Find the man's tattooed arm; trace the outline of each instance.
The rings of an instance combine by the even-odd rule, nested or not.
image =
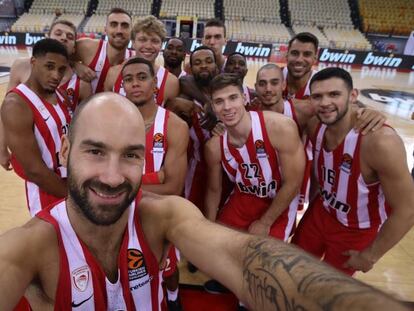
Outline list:
[[[243,259],[243,296],[248,298],[245,302],[250,306],[251,310],[375,310],[406,310],[400,303],[383,293],[373,288],[347,276],[337,271],[305,253],[292,245],[288,245],[280,241],[257,238],[253,238],[248,241]]]

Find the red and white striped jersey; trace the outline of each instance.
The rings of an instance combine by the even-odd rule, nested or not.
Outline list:
[[[192,124],[189,130],[189,137],[190,137],[188,149],[188,167],[185,182],[185,198],[189,198],[191,190],[193,187],[194,173],[195,175],[197,164],[205,165],[204,156],[204,147],[205,143],[209,140],[211,136],[209,131],[201,127],[201,119],[203,118],[203,114],[194,112],[192,118]],[[202,108],[204,106],[199,102],[194,99],[194,104]]]
[[[159,106],[152,126],[146,134],[146,149],[144,171],[143,173],[151,173],[160,171],[163,164],[168,147],[167,128],[169,116],[170,112],[163,108]]]
[[[391,209],[386,202],[380,183],[366,184],[361,173],[360,162],[360,148],[362,135],[351,129],[341,144],[332,151],[327,151],[324,147],[324,136],[327,126],[323,124],[318,126],[314,142],[314,170],[319,184],[320,192],[320,199],[322,200],[324,208],[343,225],[350,228],[362,229],[379,227],[387,218]]]
[[[93,94],[105,91],[104,90],[104,83],[111,65],[107,56],[107,49],[108,41],[100,40],[99,43],[98,49],[92,61],[92,62],[87,66],[96,72],[97,76],[91,83],[92,89]],[[126,49],[125,53],[124,60],[129,58],[134,55],[134,51]]]
[[[155,96],[155,100],[158,105],[163,107],[165,103],[165,97],[164,99],[165,91],[165,87],[169,71],[164,68],[165,67],[160,66],[157,72],[157,89],[154,95]],[[125,89],[124,91],[123,84],[122,73],[120,72],[116,80],[113,88],[113,92],[117,93],[123,96],[126,96]]]
[[[286,82],[286,86],[284,91],[283,92],[283,98],[286,99],[290,99],[294,98],[299,99],[305,99],[309,97],[310,95],[310,83],[311,79],[313,76],[317,71],[313,70],[309,79],[304,87],[296,92],[296,94],[289,94],[288,89],[288,82],[287,78],[288,74],[288,70],[285,66],[282,71],[284,79]]]
[[[236,191],[253,195],[260,198],[274,198],[281,186],[282,181],[277,152],[273,147],[267,134],[264,122],[263,113],[251,111],[250,114],[252,122],[252,128],[245,145],[239,148],[234,147],[229,144],[227,130],[220,138],[222,165],[230,180],[236,184]]]
[[[63,84],[59,86],[59,89],[66,93],[70,100],[72,105],[73,106],[69,107],[72,116],[74,112],[79,103],[80,91],[80,78],[74,73],[71,78],[66,82]]]
[[[54,105],[42,99],[24,84],[20,84],[10,92],[18,94],[27,104],[32,111],[34,123],[33,130],[42,158],[46,166],[62,178],[66,178],[67,175],[66,168],[60,165],[58,156],[61,148],[61,136],[67,133],[71,118],[68,107],[69,105],[58,89],[56,90],[57,104]],[[28,180],[21,165],[13,154],[11,160],[15,173],[25,180],[27,202],[30,213],[33,217],[39,211],[58,199],[45,192],[32,182]]]
[[[140,223],[138,209],[139,197],[128,207],[129,213],[128,223],[118,257],[118,281],[114,284],[107,279],[102,267],[89,250],[87,245],[78,237],[71,224],[68,216],[66,202],[63,201],[40,212],[37,216],[53,225],[57,234],[60,258],[60,265],[59,278],[55,300],[55,310],[63,311],[76,310],[140,310],[151,311],[160,310],[163,302],[163,293],[161,285],[161,272],[158,267],[158,263],[146,240]]]

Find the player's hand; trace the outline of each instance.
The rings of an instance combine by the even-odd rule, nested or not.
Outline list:
[[[212,135],[215,136],[220,136],[224,134],[226,130],[226,129],[225,125],[221,122],[218,122],[211,132]]]
[[[367,134],[371,131],[375,131],[379,129],[383,126],[387,119],[385,115],[379,111],[373,109],[367,108],[359,108],[355,111],[357,112],[357,121],[354,128],[355,130],[361,132],[363,136]]]
[[[11,157],[11,155],[7,148],[1,151],[0,152],[0,164],[4,169],[8,171],[12,170],[11,161],[10,163]]]
[[[349,258],[347,262],[342,266],[345,268],[350,268],[354,269],[358,271],[367,272],[373,268],[374,262],[373,260],[369,259],[367,254],[362,251],[362,252],[354,250],[349,250],[345,252],[342,254],[349,257]]]
[[[78,77],[82,80],[88,82],[90,82],[96,78],[97,78],[96,72],[87,66],[81,63],[77,62],[74,65],[74,69]]]
[[[260,220],[257,220],[250,224],[248,231],[250,234],[262,236],[268,236],[270,231],[270,225],[265,224],[265,223]]]

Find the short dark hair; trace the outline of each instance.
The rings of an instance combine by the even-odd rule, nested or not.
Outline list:
[[[117,7],[113,7],[107,15],[107,19],[109,16],[109,15],[114,14],[126,14],[132,21],[132,17],[130,13],[124,9],[122,8]]]
[[[316,36],[309,32],[302,32],[297,34],[289,41],[288,46],[288,50],[290,49],[292,44],[295,40],[299,41],[303,43],[311,43],[313,44],[315,48],[315,52],[317,52],[318,48],[319,42],[318,38]]]
[[[205,24],[204,28],[211,27],[220,27],[224,29],[224,37],[226,37],[226,28],[224,22],[222,20],[215,18],[211,19],[209,19]]]
[[[64,45],[55,39],[46,38],[36,42],[33,48],[32,56],[36,58],[45,56],[48,53],[53,53],[58,54],[63,56],[67,59],[69,59],[69,56],[67,51]]]
[[[167,46],[172,39],[176,39],[182,42],[182,43],[185,48],[186,43],[185,45],[185,40],[181,37],[172,37],[168,38],[168,39],[166,43]]]
[[[227,60],[228,60],[232,57],[238,55],[242,57],[246,60],[247,60],[245,55],[239,52],[234,52],[232,53],[227,56]]]
[[[143,64],[148,65],[151,76],[154,77],[155,75],[154,69],[151,62],[145,59],[138,57],[131,57],[133,58],[129,58],[128,60],[123,66],[121,70],[121,75],[126,67],[129,65],[134,64]]]
[[[190,54],[190,68],[192,65],[192,57],[195,52],[202,50],[208,50],[212,52],[214,59],[214,60],[217,65],[217,61],[215,53],[213,49],[209,47],[202,45],[193,50]]]
[[[311,89],[314,82],[327,80],[333,78],[338,78],[344,81],[349,91],[353,89],[353,81],[351,76],[349,72],[341,68],[337,67],[328,67],[318,72],[311,78],[310,85],[310,89]]]
[[[256,76],[256,83],[260,73],[264,70],[270,70],[272,69],[279,70],[281,75],[282,80],[284,80],[282,69],[276,64],[274,63],[267,63],[258,69]]]
[[[75,39],[77,36],[77,31],[76,27],[71,21],[63,19],[59,19],[52,23],[52,24],[49,29],[48,34],[49,38],[50,36],[52,31],[55,26],[59,24],[65,25],[71,28],[73,31],[75,35]]]
[[[236,86],[240,91],[243,95],[243,88],[242,81],[238,75],[234,74],[226,73],[222,73],[213,78],[210,84],[211,92],[213,93],[224,88],[228,86]]]

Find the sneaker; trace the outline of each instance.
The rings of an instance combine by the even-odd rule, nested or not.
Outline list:
[[[215,294],[226,293],[230,291],[224,286],[220,283],[214,280],[210,280],[204,283],[204,288],[208,293]]]
[[[187,267],[190,273],[194,273],[198,271],[198,268],[192,264],[193,263],[188,262]]]
[[[178,299],[174,301],[169,301],[167,298],[167,305],[168,311],[183,311],[182,304],[181,306],[180,298],[176,298]]]

